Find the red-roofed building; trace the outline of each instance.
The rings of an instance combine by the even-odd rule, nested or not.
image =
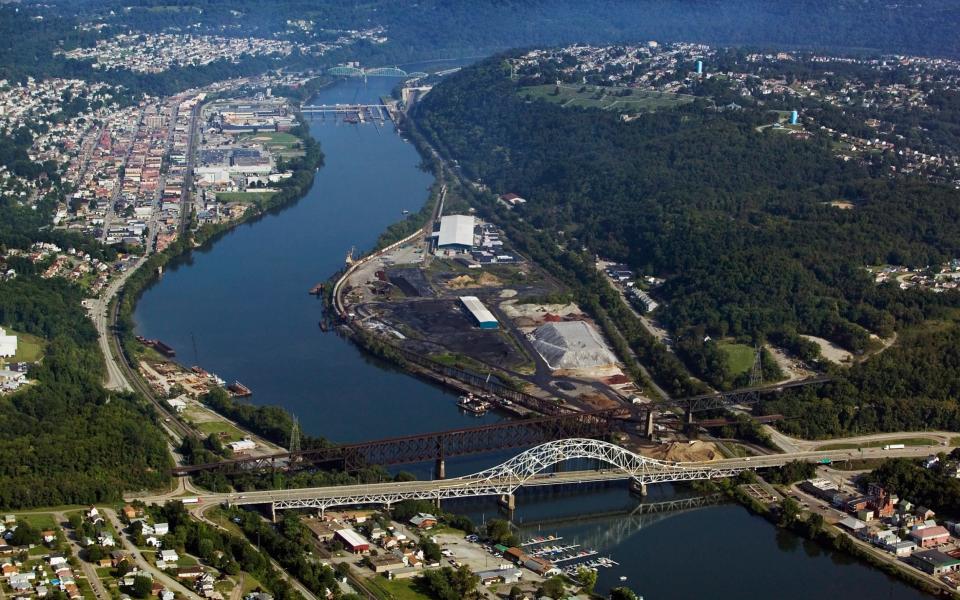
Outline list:
[[[910,532],[909,537],[921,547],[925,548],[934,547],[945,543],[951,538],[948,530],[941,526],[933,526],[914,530]]]

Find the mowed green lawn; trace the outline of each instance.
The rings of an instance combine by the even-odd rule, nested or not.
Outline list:
[[[14,357],[8,359],[12,362],[35,362],[41,359],[44,353],[45,345],[45,341],[43,338],[29,334],[19,332],[5,327],[7,335],[13,335],[17,336],[17,351]]]
[[[430,597],[418,592],[414,589],[414,583],[412,579],[400,579],[388,580],[381,576],[376,576],[368,580],[369,585],[382,593],[383,597],[395,600],[428,600]]]
[[[248,134],[243,137],[244,141],[250,141],[268,146],[291,146],[300,142],[299,138],[287,132],[260,132],[253,134]]]
[[[534,100],[541,99],[567,106],[575,106],[585,108],[596,108],[618,112],[646,112],[675,107],[693,101],[692,96],[627,88],[597,88],[591,85],[585,86],[563,85],[558,88],[553,84],[518,88],[518,93],[523,97],[529,97]]]
[[[195,424],[196,429],[207,435],[212,434],[218,435],[222,433],[226,435],[225,443],[244,439],[244,435],[239,429],[228,423],[220,421],[203,421]]]
[[[726,355],[728,368],[731,374],[736,375],[750,371],[753,365],[755,358],[755,349],[750,346],[729,341],[717,341],[718,346]]]

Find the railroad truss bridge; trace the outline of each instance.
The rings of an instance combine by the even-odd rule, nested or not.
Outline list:
[[[319,468],[332,468],[353,472],[374,465],[391,465],[421,463],[435,461],[435,476],[442,479],[445,475],[445,458],[472,455],[507,449],[527,448],[553,440],[565,438],[604,438],[631,420],[631,412],[625,408],[582,412],[571,412],[545,417],[511,420],[477,427],[391,438],[379,440],[266,455],[236,458],[208,464],[177,466],[171,472],[176,476],[185,476],[207,471],[234,472],[245,470]]]

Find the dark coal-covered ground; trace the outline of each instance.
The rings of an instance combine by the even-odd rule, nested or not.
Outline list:
[[[385,313],[384,317],[398,326],[402,324],[406,329],[415,331],[421,339],[408,341],[405,345],[415,350],[437,353],[445,350],[464,355],[489,364],[515,369],[528,361],[506,337],[506,333],[501,330],[481,330],[470,315],[457,299],[434,299],[391,303],[387,306],[381,306]]]

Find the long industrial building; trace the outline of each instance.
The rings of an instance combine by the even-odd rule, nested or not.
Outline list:
[[[494,329],[498,328],[498,321],[494,315],[489,311],[477,297],[473,296],[464,296],[459,298],[463,305],[471,314],[481,329]]]
[[[475,220],[473,216],[467,215],[450,215],[441,217],[441,221],[437,246],[440,249],[450,249],[464,251],[470,250],[474,244],[474,238]]]

